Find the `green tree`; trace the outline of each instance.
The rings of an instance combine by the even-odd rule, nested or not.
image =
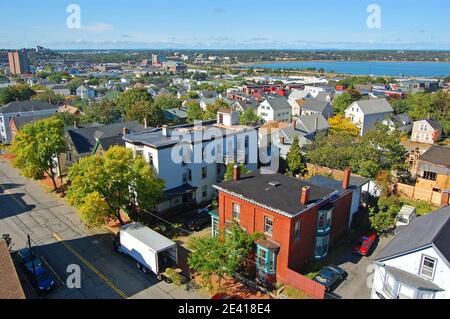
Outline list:
[[[116,104],[121,112],[126,115],[130,110],[132,108],[139,102],[153,102],[152,96],[148,93],[146,89],[142,88],[134,88],[120,94],[116,100]]]
[[[186,104],[187,108],[187,113],[188,121],[192,123],[193,122],[197,120],[201,120],[203,115],[203,112],[198,102],[192,101],[194,102],[189,102]]]
[[[265,237],[260,233],[248,234],[235,222],[232,226],[231,234],[224,240],[219,238],[201,237],[193,238],[189,244],[189,248],[192,252],[188,255],[188,263],[191,268],[200,274],[208,289],[213,289],[212,277],[214,274],[217,278],[220,291],[222,289],[221,282],[226,275],[230,277],[242,270],[247,257],[254,247],[254,240]]]
[[[36,94],[36,92],[29,86],[25,84],[15,84],[17,85],[10,86],[0,91],[0,105],[3,105],[11,102],[29,100],[32,96]]]
[[[308,171],[307,169],[306,160],[301,151],[299,144],[299,140],[298,136],[295,136],[289,151],[287,154],[287,174],[291,176],[295,176],[299,175],[302,176],[306,175]]]
[[[141,101],[143,102],[138,102],[133,106],[129,109],[125,115],[125,120],[128,121],[136,120],[143,124],[145,123],[145,119],[147,119],[147,125],[156,127],[164,123],[165,118],[164,115],[164,111],[157,105],[148,101]]]
[[[255,125],[260,121],[260,117],[256,114],[254,110],[250,108],[248,108],[241,114],[240,119],[240,124],[243,125]]]
[[[56,164],[53,158],[65,151],[65,145],[63,135],[63,131],[64,125],[61,119],[54,117],[53,118],[45,119],[25,125],[17,134],[12,143],[11,152],[16,157],[13,161],[14,167],[18,168],[25,177],[32,178],[39,180],[45,179],[45,175],[51,178],[55,190],[57,189],[56,180]]]
[[[361,96],[358,91],[354,90],[350,90],[335,98],[333,102],[334,113],[337,115],[341,115],[345,114],[346,109],[354,102],[360,100]]]
[[[233,180],[234,166],[236,165],[232,162],[230,162],[227,166],[224,178],[225,181],[229,181]],[[245,166],[242,162],[240,165],[239,163],[240,175],[242,176],[247,174],[251,172],[245,167]]]
[[[163,94],[156,97],[154,101],[155,106],[159,107],[162,110],[170,109],[174,108],[178,108],[182,106],[182,102],[176,97],[172,95],[167,94]]]
[[[51,104],[58,105],[62,104],[64,101],[64,96],[57,94],[53,91],[48,89],[46,89],[42,92],[37,92],[32,98],[32,100],[36,100],[43,101],[47,102]]]
[[[69,203],[78,209],[82,220],[89,227],[100,227],[109,219],[113,218],[124,224],[120,214],[121,210],[129,213],[137,207],[141,210],[153,210],[161,197],[165,182],[155,176],[156,174],[145,161],[143,157],[133,157],[132,151],[123,147],[115,146],[108,150],[103,157],[93,156],[83,158],[79,163],[72,166],[69,171],[69,178],[71,182],[67,196]]]
[[[387,229],[389,227],[393,225],[396,216],[400,210],[402,205],[400,199],[394,196],[388,197],[380,197],[380,198],[376,207],[370,208],[369,213],[369,220],[371,228],[375,230],[380,233]]]
[[[107,100],[105,100],[98,103],[94,103],[90,106],[86,108],[85,112],[81,120],[85,123],[90,123],[111,124],[116,122],[120,119],[121,115],[119,110],[114,102]]]

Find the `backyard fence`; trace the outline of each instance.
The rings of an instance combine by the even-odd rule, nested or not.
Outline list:
[[[441,204],[442,194],[431,190],[420,188],[406,184],[398,183],[397,186],[397,191],[400,196],[406,198],[414,200],[420,200],[428,202],[438,206]]]
[[[314,299],[325,299],[325,287],[317,282],[310,279],[288,268],[286,272],[285,278],[279,279],[280,281],[304,292]]]

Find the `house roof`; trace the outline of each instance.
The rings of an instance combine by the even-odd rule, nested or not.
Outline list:
[[[342,182],[326,176],[316,175],[307,180],[307,181],[312,184],[320,187],[324,187],[338,191],[341,193],[345,191],[342,187]],[[369,183],[371,179],[358,176],[354,175],[351,175],[349,189],[355,189],[360,188],[365,185]]]
[[[308,116],[302,116],[297,119],[297,130],[303,131],[304,132],[308,134],[312,134],[317,132],[318,131],[328,130],[330,127],[328,122],[325,117],[321,114],[319,113],[315,113],[317,114],[306,115]],[[317,131],[316,128],[316,122],[317,124]]]
[[[8,248],[4,240],[0,240],[0,288],[0,299],[25,299],[25,295],[24,293],[18,276],[13,262]]]
[[[99,140],[107,139],[115,137],[123,137],[123,129],[126,128],[133,132],[141,132],[149,129],[140,124],[136,121],[132,121],[130,122],[118,123],[107,125],[93,126],[82,128],[71,128],[67,130],[67,133],[70,137],[78,153],[79,154],[83,154],[92,153]],[[111,145],[117,141],[112,139],[110,140],[105,140],[104,143]]]
[[[441,165],[450,168],[450,147],[445,147],[434,145],[429,149],[428,149],[424,154],[419,157],[419,160],[422,161],[428,162],[434,164]]]
[[[173,108],[171,109],[167,109],[163,111],[167,113],[168,113],[176,117],[183,119],[187,118],[187,111],[185,109]]]
[[[289,96],[290,99],[295,99],[295,100],[299,99],[303,99],[309,96],[311,96],[310,93],[304,90],[294,89]]]
[[[411,119],[408,115],[407,113],[401,113],[403,114],[399,114],[392,116],[391,120],[396,124],[397,124],[401,126],[408,125],[412,123]]]
[[[331,105],[329,102],[315,99],[311,99],[306,101],[301,108],[303,110],[307,110],[322,113],[326,110],[327,107],[331,107]]]
[[[228,193],[244,200],[250,201],[269,210],[283,215],[289,217],[294,217],[303,211],[310,205],[314,204],[323,200],[335,193],[332,189],[316,186],[306,181],[291,177],[279,174],[265,174],[259,170],[246,175],[242,176],[240,180],[224,182],[213,187],[219,190]],[[309,201],[305,206],[300,202],[302,188],[306,186],[310,186],[310,194]],[[280,185],[276,186],[271,186],[275,183]]]
[[[350,108],[355,104],[357,104],[361,110],[365,115],[376,114],[385,113],[389,113],[394,112],[394,110],[390,104],[387,100],[388,99],[372,99],[370,100],[362,100],[354,102],[349,108]]]
[[[41,120],[47,118],[51,117],[53,115],[38,115],[34,116],[25,116],[15,117],[11,118],[11,120],[14,124],[16,129],[19,130],[25,125],[33,122]]]
[[[3,113],[10,113],[31,112],[55,109],[55,110],[59,107],[43,101],[37,101],[31,100],[33,101],[17,101],[11,102],[1,107],[0,108],[0,114]]]
[[[264,101],[267,101],[272,108],[276,111],[279,110],[290,109],[291,107],[291,106],[286,98],[282,97],[276,97],[272,98],[268,98]]]
[[[435,247],[447,261],[450,265],[450,205],[437,211],[424,216],[418,217],[414,219],[380,252],[376,258],[377,261],[382,261],[430,247]]]

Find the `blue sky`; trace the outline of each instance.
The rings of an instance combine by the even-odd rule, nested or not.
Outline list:
[[[307,49],[328,48],[351,49],[450,49],[450,1],[446,0],[313,0],[292,0],[276,1],[254,0],[92,0],[15,0],[0,2],[0,12],[4,13],[0,19],[0,48],[32,47],[38,45],[56,49],[83,48],[147,48],[264,49]],[[69,15],[66,11],[68,4],[77,4],[81,9],[81,29],[69,29],[65,23]],[[368,28],[366,22],[369,15],[366,8],[371,4],[377,4],[381,10],[381,29]]]

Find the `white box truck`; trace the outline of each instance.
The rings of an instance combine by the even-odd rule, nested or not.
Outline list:
[[[178,266],[177,244],[171,240],[143,225],[139,223],[133,223],[122,227],[118,236],[117,248],[119,252],[131,256],[137,263],[137,267],[145,273],[148,273],[152,272],[157,275],[164,271],[168,268]]]

